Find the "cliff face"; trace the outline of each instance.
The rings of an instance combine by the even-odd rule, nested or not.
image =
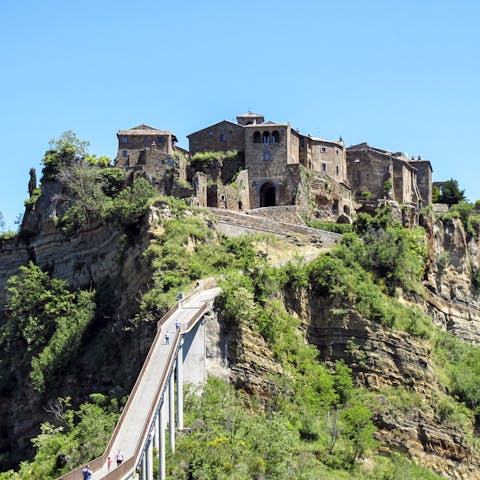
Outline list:
[[[149,240],[147,221],[131,239],[115,226],[99,223],[87,226],[71,236],[65,236],[55,227],[54,220],[62,206],[56,199],[59,185],[53,183],[46,186],[34,210],[27,211],[24,219],[21,236],[4,242],[0,246],[0,303],[4,304],[6,296],[6,280],[16,274],[20,265],[26,264],[31,260],[57,277],[67,280],[74,288],[95,289],[97,309],[95,320],[87,332],[80,353],[70,364],[65,366],[62,376],[54,390],[40,397],[31,389],[27,371],[17,371],[13,384],[0,386],[0,443],[1,469],[11,467],[33,453],[30,439],[38,435],[40,422],[53,419],[47,412],[50,402],[60,396],[71,396],[73,405],[87,400],[91,392],[128,392],[135,380],[153,336],[155,325],[144,324],[134,332],[125,331],[124,327],[133,313],[137,312],[139,295],[151,277],[142,260],[142,254]]]
[[[130,238],[113,225],[97,224],[83,228],[75,236],[65,236],[55,228],[54,221],[64,207],[58,199],[58,184],[48,184],[35,207],[24,217],[22,237],[7,241],[0,245],[0,302],[4,303],[6,280],[17,272],[18,266],[31,260],[77,288],[96,288],[99,307],[96,323],[88,335],[84,349],[74,363],[66,368],[61,393],[82,402],[93,391],[112,392],[121,384],[126,392],[133,383],[151,341],[154,325],[145,325],[133,334],[122,329],[136,308],[139,294],[149,282],[150,275],[142,261],[142,254],[149,242],[148,221]],[[378,392],[383,404],[375,419],[381,444],[385,450],[396,449],[406,452],[427,466],[451,478],[480,480],[480,459],[461,428],[447,420],[439,409],[432,407],[446,392],[434,375],[429,344],[404,333],[390,330],[350,312],[339,316],[331,315],[332,307],[339,312],[343,305],[333,305],[313,291],[283,292],[287,310],[301,318],[310,342],[317,345],[322,357],[328,361],[343,359],[352,367],[358,383]],[[424,220],[423,225],[427,233],[429,260],[426,282],[428,293],[424,298],[404,299],[423,307],[441,327],[469,341],[480,342],[480,300],[470,275],[480,267],[479,238],[467,236],[459,219],[446,222]],[[268,347],[250,327],[241,324],[231,328],[213,321],[209,333],[210,371],[232,379],[239,386],[262,393],[267,391],[267,374],[281,372]],[[15,388],[0,393],[0,452],[8,456],[7,465],[15,463],[31,452],[30,439],[38,434],[39,422],[46,419],[44,408],[61,390],[48,392],[48,398],[37,399],[23,379],[20,371]],[[417,402],[398,406],[387,394],[391,388],[408,390],[416,395]],[[152,211],[152,217],[164,214]]]
[[[471,279],[479,269],[480,261],[480,237],[477,231],[475,235],[467,235],[460,219],[453,219],[448,221],[424,219],[423,225],[427,233],[429,264],[427,273],[426,286],[430,292],[425,299],[425,305],[431,317],[443,328],[468,341],[480,343],[480,298],[478,288]]]

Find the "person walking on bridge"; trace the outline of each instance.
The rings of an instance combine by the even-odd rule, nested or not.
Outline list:
[[[90,468],[91,467],[87,464],[82,470],[83,480],[88,480],[92,479],[93,472],[92,471]]]
[[[116,461],[117,467],[123,462],[124,458],[124,456],[120,449],[118,451],[115,458],[116,458]]]

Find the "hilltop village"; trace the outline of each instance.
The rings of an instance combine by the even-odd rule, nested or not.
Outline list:
[[[408,156],[401,152],[390,152],[370,146],[366,143],[345,147],[344,139],[328,140],[303,134],[286,123],[265,121],[264,116],[249,112],[237,117],[237,122],[224,120],[188,135],[189,151],[176,146],[177,138],[172,132],[143,125],[118,132],[118,152],[115,165],[133,172],[133,177],[144,176],[164,194],[190,199],[195,206],[224,208],[230,210],[244,212],[260,209],[272,217],[300,219],[310,217],[341,223],[350,223],[356,212],[372,210],[386,203],[397,209],[405,226],[417,224],[419,210],[432,203],[432,169],[430,161]]]

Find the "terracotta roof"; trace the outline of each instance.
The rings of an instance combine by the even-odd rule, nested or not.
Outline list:
[[[240,117],[263,117],[263,115],[258,114],[251,112],[247,112],[249,113],[242,114],[237,116]]]
[[[118,131],[117,135],[144,135],[142,136],[151,135],[173,135],[171,131],[160,130],[147,125],[142,124],[142,125],[137,126],[127,130],[122,130]]]
[[[193,135],[210,129],[218,125],[223,123],[227,123],[236,127],[240,128],[244,128],[245,127],[229,120],[223,120],[221,121],[216,123],[212,125],[206,127],[194,132],[190,133],[187,137],[188,138]]]
[[[343,142],[339,141],[329,140],[322,138],[303,135],[304,137],[316,142],[320,142],[338,146],[341,148],[345,148]]]

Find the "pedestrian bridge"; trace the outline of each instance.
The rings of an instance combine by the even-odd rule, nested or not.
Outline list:
[[[140,480],[153,480],[153,462],[158,462],[159,479],[164,480],[166,476],[165,454],[166,450],[166,430],[169,430],[168,441],[173,452],[175,448],[175,432],[183,429],[183,383],[203,384],[206,378],[205,357],[205,327],[204,316],[211,310],[214,298],[220,291],[212,280],[204,280],[194,291],[171,308],[157,324],[157,332],[146,359],[104,454],[93,460],[85,459],[93,471],[93,479],[121,480],[135,478],[138,473]],[[57,480],[82,480],[82,466],[62,476]],[[119,449],[124,455],[124,461],[117,467],[115,461],[115,455]],[[107,463],[109,455],[113,462],[109,470]],[[155,447],[158,456],[152,454]]]

